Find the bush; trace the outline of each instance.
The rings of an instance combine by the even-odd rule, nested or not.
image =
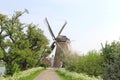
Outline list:
[[[120,42],[114,42],[116,41],[112,42],[111,44],[106,43],[104,47],[102,45],[102,54],[104,57],[104,63],[103,63],[105,70],[103,77],[103,80],[120,80]]]
[[[79,66],[78,66],[76,71],[78,72],[82,72],[88,74],[88,75],[101,76],[103,73],[103,68],[101,64],[102,64],[103,60],[103,58],[98,52],[94,51],[90,51],[90,53],[89,51],[87,55],[80,58],[78,64],[79,62]]]
[[[57,70],[58,75],[61,75],[59,76],[64,77],[64,80],[103,80],[99,77],[97,78],[93,76],[91,77],[88,76],[88,75],[80,73],[81,74],[79,74],[75,72],[70,72],[64,69],[61,69]]]
[[[65,56],[64,65],[67,70],[71,71],[75,71],[75,70],[78,65],[78,61],[80,56],[76,55],[78,54],[69,53],[69,54]]]
[[[93,76],[91,75],[98,76],[102,76],[104,70],[101,64],[103,63],[103,58],[97,51],[93,50],[93,51],[88,52],[88,54],[84,56],[78,56],[80,57],[76,56],[73,60],[73,55],[71,59],[69,59],[67,64],[65,68],[70,71],[74,71],[79,73],[83,73]]]
[[[6,74],[8,74],[12,76],[13,74],[19,72],[20,70],[19,65],[15,63],[15,64],[12,65],[11,63],[11,66],[6,64],[5,68],[6,66]]]

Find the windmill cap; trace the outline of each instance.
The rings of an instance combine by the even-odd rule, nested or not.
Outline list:
[[[70,39],[69,39],[65,36],[63,35],[61,35],[57,37],[56,40],[58,42],[63,42],[70,41]]]

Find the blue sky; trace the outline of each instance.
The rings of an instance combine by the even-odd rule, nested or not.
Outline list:
[[[81,53],[85,53],[93,49],[99,50],[101,47],[101,43],[105,43],[106,41],[110,42],[114,40],[119,40],[120,36],[120,0],[17,0],[2,0],[0,3],[0,13],[6,14],[10,16],[15,12],[13,11],[23,11],[25,8],[29,10],[29,14],[25,14],[21,19],[21,21],[28,23],[30,23],[32,22],[36,24],[39,24],[42,29],[47,37],[51,40],[51,37],[44,22],[44,18],[47,17],[50,23],[54,33],[57,35],[57,33],[66,20],[67,20],[68,23],[62,33],[66,35],[72,40],[71,45],[73,49],[74,50]]]

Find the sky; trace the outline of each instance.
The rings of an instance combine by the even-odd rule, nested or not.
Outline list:
[[[62,33],[62,34],[67,36],[71,41],[71,47],[72,49],[80,54],[84,53],[85,55],[88,51],[93,50],[100,50],[101,48],[101,43],[103,43],[103,45],[106,41],[111,42],[115,40],[120,40],[120,0],[1,0],[0,5],[0,13],[8,15],[8,16],[12,16],[12,14],[16,11],[24,11],[24,9],[28,9],[29,13],[30,14],[25,14],[21,17],[21,21],[27,23],[33,23],[38,24],[40,28],[44,31],[44,33],[48,38],[50,41],[51,43],[52,41],[52,39],[50,35],[46,25],[45,24],[45,20],[44,22],[45,17],[47,17],[50,24],[55,35],[57,36],[58,32],[64,23],[66,19],[67,23],[67,24],[64,29]]]

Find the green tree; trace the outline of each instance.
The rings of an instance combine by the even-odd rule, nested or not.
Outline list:
[[[36,25],[31,23],[32,24],[29,24],[21,23],[19,18],[25,13],[28,13],[28,11],[26,10],[22,12],[20,11],[15,12],[12,17],[7,17],[6,15],[0,14],[0,55],[3,55],[3,57],[0,57],[5,63],[6,67],[6,74],[10,74],[11,75],[15,72],[19,70],[24,70],[33,67],[38,66],[40,61],[40,59],[45,47],[46,48],[47,46],[47,50],[44,52],[44,56],[41,57],[44,57],[48,55],[49,46],[48,48],[47,44],[48,46],[48,40],[45,35],[44,35],[42,30]]]
[[[116,41],[116,43],[114,40],[113,42],[109,44],[107,42],[104,47],[102,44],[102,54],[104,58],[104,62],[103,65],[105,69],[105,71],[103,77],[104,80],[120,80],[120,42]]]

